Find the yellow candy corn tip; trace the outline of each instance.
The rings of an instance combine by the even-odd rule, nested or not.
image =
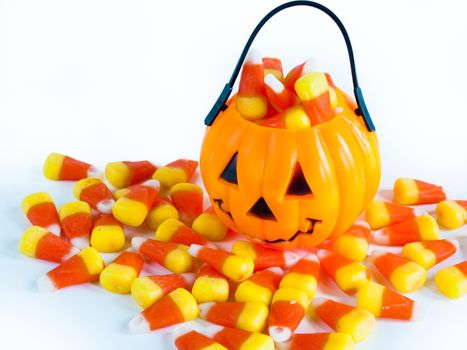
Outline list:
[[[43,172],[46,177],[51,180],[59,180],[60,176],[61,167],[62,167],[63,160],[65,156],[61,154],[57,153],[51,153],[47,158],[44,164]]]
[[[417,185],[413,179],[405,178],[398,178],[395,183],[393,189],[394,197],[394,201],[400,204],[405,205],[412,205],[417,203],[419,198],[419,191]]]
[[[262,118],[266,115],[267,111],[267,104],[266,99],[262,96],[241,96],[237,95],[237,98],[235,104],[237,110],[242,116],[244,118],[248,120],[257,120]]]
[[[141,225],[144,221],[148,213],[148,209],[145,204],[125,197],[123,197],[116,201],[112,208],[112,213],[115,218],[120,222],[129,226],[137,227]]]
[[[121,250],[125,245],[125,235],[123,229],[118,225],[97,225],[93,230],[91,234],[91,238],[90,242],[92,247],[93,247],[100,252],[110,253],[111,252],[115,252]]]
[[[187,175],[183,169],[175,168],[165,166],[156,170],[152,177],[154,179],[159,180],[162,185],[170,188],[176,184],[183,183],[188,181]]]
[[[91,208],[88,203],[87,203],[83,201],[76,201],[74,202],[70,202],[65,204],[60,207],[59,212],[59,217],[61,221],[65,219],[66,217],[79,213],[85,213],[91,215],[92,211]]]
[[[161,241],[170,241],[171,238],[174,233],[180,228],[184,226],[184,224],[180,221],[176,219],[170,218],[160,224],[155,233],[155,239]]]
[[[299,98],[302,102],[309,101],[319,96],[329,90],[329,85],[326,78],[325,74],[320,72],[311,72],[303,75],[296,81],[295,86],[295,90]]]
[[[29,210],[33,207],[39,204],[46,203],[53,203],[53,201],[51,197],[48,193],[44,192],[36,192],[38,193],[33,193],[27,196],[22,200],[21,207],[23,211],[24,214],[28,214]]]
[[[353,261],[359,262],[364,260],[368,252],[369,246],[368,242],[364,238],[352,236],[352,235],[343,234],[335,239],[333,245],[333,249],[336,253]]]
[[[373,230],[379,229],[384,227],[390,225],[391,222],[389,213],[383,201],[379,200],[373,200],[368,206],[365,213],[365,219]]]
[[[311,122],[308,116],[301,106],[296,106],[287,110],[285,116],[285,127],[288,129],[302,129],[307,128],[311,126]]]
[[[455,266],[451,266],[438,271],[435,277],[435,283],[439,291],[448,298],[455,299],[459,298],[467,293],[467,276]]]
[[[132,283],[137,277],[137,273],[133,267],[122,265],[115,263],[111,263],[104,269],[100,275],[100,283],[103,288],[111,292],[121,294],[128,294]]]
[[[126,164],[122,162],[111,162],[106,165],[105,170],[105,176],[106,178],[112,186],[118,189],[128,186],[129,182],[130,170]]]
[[[439,227],[435,219],[431,216],[427,214],[423,215],[415,218],[417,224],[420,232],[421,238],[423,240],[434,240],[438,239],[439,235]]]
[[[467,211],[455,201],[448,200],[439,202],[436,209],[436,217],[439,224],[449,229],[454,229],[459,227],[465,224],[467,220]]]
[[[227,280],[223,278],[219,278],[204,276],[199,276],[195,281],[192,288],[192,293],[198,303],[202,303],[218,301],[223,302],[228,300],[229,294],[229,290],[230,286]]]
[[[157,230],[160,225],[165,221],[169,219],[174,219],[179,220],[179,214],[177,210],[173,205],[169,204],[163,204],[151,210],[148,215],[146,220],[148,228],[152,230]]]
[[[203,236],[207,239],[211,241],[218,241],[222,240],[225,236],[227,232],[227,228],[222,222],[215,214],[209,213],[203,213],[195,219],[192,224],[192,229],[199,234]]]

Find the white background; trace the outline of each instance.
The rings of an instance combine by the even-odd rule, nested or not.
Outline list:
[[[94,286],[71,288],[52,294],[38,294],[33,287],[34,279],[51,268],[50,264],[23,258],[17,251],[17,241],[27,225],[18,205],[24,195],[37,190],[48,190],[60,204],[70,199],[71,184],[51,183],[42,178],[41,166],[48,152],[58,151],[103,167],[107,161],[151,159],[160,165],[179,157],[197,158],[204,131],[203,120],[229,76],[249,34],[258,21],[280,1],[179,1],[175,2],[98,0],[66,1],[0,0],[0,232],[0,348],[73,349],[166,349],[159,342],[160,333],[131,337],[125,330],[126,323],[138,310],[130,298],[109,294]],[[361,86],[378,132],[383,163],[382,188],[389,188],[397,176],[409,176],[441,184],[460,197],[467,198],[467,149],[465,100],[467,75],[467,36],[466,7],[463,1],[361,1],[324,1],[344,22],[352,39]],[[312,56],[319,69],[331,72],[335,83],[351,92],[350,75],[344,45],[337,28],[324,14],[305,8],[288,10],[269,23],[254,45],[266,55],[281,57],[287,70]],[[415,324],[381,321],[372,337],[357,347],[363,349],[464,348],[466,343],[467,300],[447,301],[436,293],[431,283],[413,295],[430,312],[425,320]],[[443,236],[465,235],[466,228]],[[447,262],[460,262],[460,254]]]

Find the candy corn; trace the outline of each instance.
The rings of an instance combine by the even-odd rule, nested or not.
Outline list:
[[[205,247],[194,244],[190,246],[188,251],[190,255],[210,265],[222,274],[235,281],[242,281],[250,277],[254,269],[254,261],[250,258],[225,252],[220,250]]]
[[[266,305],[262,303],[257,303],[249,302],[245,303],[241,302],[211,302],[207,303],[199,304],[199,316],[203,319],[216,324],[228,327],[232,327],[252,332],[261,332],[265,326],[269,311]]]
[[[371,280],[371,272],[367,267],[362,264],[340,256],[332,251],[324,250],[319,250],[318,255],[321,265],[326,274],[333,279],[339,288],[347,294],[354,294]]]
[[[251,50],[248,55],[246,60],[243,66],[236,103],[236,109],[245,119],[252,120],[256,120],[265,116],[268,108],[267,101],[265,97],[264,76],[263,62],[259,54],[255,51]]]
[[[310,72],[303,75],[295,82],[295,90],[305,110],[311,121],[312,126],[321,123],[322,123],[332,118],[333,112],[331,105],[329,91],[329,83],[324,73],[318,72]]]
[[[289,72],[285,78],[285,85],[289,91],[295,92],[295,84],[298,79],[303,75],[308,73],[314,71],[314,65],[311,60],[307,60],[307,61],[295,67]]]
[[[274,294],[270,310],[270,313],[268,321],[268,327],[269,335],[277,342],[283,342],[289,339],[303,318],[307,309],[309,300],[307,294],[299,289],[289,288],[279,288]]]
[[[178,288],[190,289],[193,283],[195,276],[193,273],[185,273],[181,274],[177,274],[159,275],[140,277],[134,280],[131,285],[131,295],[138,305],[145,309],[159,300],[160,298]]]
[[[183,273],[192,269],[193,260],[188,252],[188,248],[187,246],[170,242],[162,242],[138,237],[134,237],[131,243],[133,248],[147,258],[160,264],[175,273]]]
[[[403,206],[398,204],[387,202],[379,200],[373,200],[368,206],[365,213],[365,219],[373,230],[375,230],[398,223],[414,218],[417,216],[425,214],[410,207]]]
[[[70,241],[73,245],[79,248],[83,248],[89,246],[89,239],[92,228],[92,219],[91,208],[88,203],[81,201],[65,203],[59,210],[59,216],[62,229],[64,234]]]
[[[99,176],[99,171],[93,166],[89,164],[75,159],[68,156],[57,153],[51,153],[47,158],[44,164],[43,172],[46,177],[51,180],[80,180],[89,177],[95,177]]]
[[[335,331],[345,333],[351,336],[354,342],[359,342],[367,338],[372,332],[375,326],[376,321],[373,314],[366,310],[358,307],[354,307],[328,299],[319,298],[312,301],[311,309],[315,315]]]
[[[413,261],[421,266],[426,270],[443,261],[454,254],[457,250],[456,245],[451,242],[447,240],[436,240],[434,241],[430,241],[414,242],[406,244],[403,248],[402,252],[402,256],[407,259]]]
[[[153,207],[148,214],[146,221],[147,227],[152,230],[156,230],[165,220],[170,219],[174,219],[179,220],[179,214],[177,210],[173,205],[168,198],[158,196],[155,202]]]
[[[282,81],[284,80],[281,60],[277,58],[263,57],[262,59],[264,71],[264,75],[265,77],[269,74],[271,74],[275,76],[278,80]]]
[[[123,228],[121,224],[111,215],[101,215],[97,220],[91,233],[91,237],[90,242],[92,247],[93,247],[100,252],[106,252],[106,253],[119,251],[124,248],[125,242],[125,236]]]
[[[227,233],[227,228],[218,217],[215,213],[213,208],[209,207],[193,221],[192,225],[192,229],[199,234],[203,236],[210,241],[218,241],[223,240]]]
[[[193,330],[189,330],[184,332],[176,337],[174,344],[178,350],[228,350],[228,349],[215,341],[204,335],[200,333]]]
[[[188,183],[179,183],[170,188],[170,196],[172,200],[173,204],[177,209],[179,213],[180,220],[186,224],[191,226],[191,225],[195,218],[201,214],[203,210],[203,190],[198,186],[194,184]]]
[[[114,203],[113,194],[102,181],[101,179],[97,178],[86,178],[77,182],[74,187],[73,192],[76,199],[87,203],[94,209],[104,214],[110,214]]]
[[[443,188],[439,186],[418,180],[406,178],[398,178],[395,183],[393,188],[394,196],[394,201],[400,204],[405,205],[430,204],[437,203],[446,199],[446,195]]]
[[[126,194],[115,202],[112,208],[112,214],[121,223],[131,226],[139,226],[143,223],[156,200],[160,188],[158,180],[148,180],[142,184],[133,188]]]
[[[311,125],[310,119],[303,108],[300,106],[295,106],[290,108],[283,112],[271,117],[261,120],[260,125],[265,126],[278,128],[293,129],[302,129],[310,127]]]
[[[299,260],[299,256],[293,252],[277,250],[268,248],[246,241],[240,241],[235,242],[232,247],[232,253],[249,258],[254,260],[254,270],[256,271],[265,269],[271,267],[278,267],[284,270],[294,265]]]
[[[74,247],[67,241],[51,233],[45,228],[37,226],[32,226],[26,230],[20,240],[19,247],[20,252],[24,255],[34,258],[46,260],[54,262],[60,262],[68,259],[72,256],[79,252],[79,249]]]
[[[257,272],[249,278],[238,285],[235,294],[235,300],[241,302],[261,302],[267,305],[270,304],[274,292],[278,289],[279,283],[283,275],[283,271],[277,267],[273,267]]]
[[[450,229],[454,229],[459,227],[463,225],[467,222],[467,200],[448,200],[439,202],[436,209],[436,214],[437,222],[443,226]]]
[[[280,282],[280,288],[294,288],[299,289],[305,292],[309,299],[313,298],[316,291],[317,285],[319,279],[320,271],[320,266],[319,261],[315,254],[309,254],[304,257],[297,262],[285,275]]]
[[[103,288],[113,293],[128,294],[132,283],[139,275],[142,269],[144,261],[140,255],[136,253],[125,251],[117,257],[114,261],[104,268],[100,275],[100,283]]]
[[[294,105],[296,99],[293,93],[286,89],[283,83],[272,73],[265,75],[264,81],[265,83],[266,95],[268,100],[276,110],[280,111],[286,109]]]
[[[194,244],[205,245],[209,242],[202,236],[195,232],[189,227],[180,221],[176,219],[168,219],[160,224],[158,228],[155,233],[155,239],[161,241],[166,241],[188,245]]]
[[[230,350],[273,350],[275,349],[273,340],[268,336],[264,334],[256,332],[250,332],[235,328],[213,325],[208,327],[205,331],[206,335],[218,342]]]
[[[387,252],[375,250],[372,254],[371,258],[374,265],[383,276],[393,285],[395,289],[402,293],[409,293],[423,286],[426,279],[426,272],[424,268],[414,262],[400,256]]]
[[[278,349],[283,350],[353,350],[354,347],[352,338],[347,333],[303,333],[299,334],[294,334],[288,343],[278,343]]]
[[[148,161],[120,161],[118,162],[112,162],[107,164],[105,170],[105,175],[107,179],[112,186],[116,188],[121,188],[136,184],[142,181],[149,179],[153,175],[156,170],[156,168],[153,164]]]
[[[133,318],[129,323],[130,332],[137,334],[140,333],[146,333],[150,331],[181,323],[195,319],[198,313],[198,308],[195,300],[191,294],[185,289],[179,288],[162,297],[161,299],[147,308],[142,312]]]
[[[462,296],[467,294],[467,260],[457,264],[443,269],[438,272],[435,277],[435,282],[437,287],[446,297],[454,299]]]
[[[373,240],[376,244],[385,245],[402,245],[413,242],[424,240],[437,240],[439,236],[439,227],[434,218],[427,214],[410,219],[381,229],[377,231],[373,232]]]
[[[338,254],[349,259],[353,261],[359,262],[364,260],[368,252],[369,246],[367,239],[370,235],[371,232],[367,226],[362,226],[362,224],[354,224],[352,227],[341,235],[334,239],[332,246],[332,250]]]
[[[227,301],[229,294],[229,283],[226,277],[221,274],[208,264],[204,264],[200,269],[198,273],[198,276],[193,284],[192,293],[198,303],[203,303],[215,301]]]
[[[357,305],[361,308],[370,311],[375,317],[405,320],[413,320],[417,318],[417,314],[415,308],[415,301],[379,284],[371,282],[360,289],[357,298]]]
[[[159,180],[160,183],[168,188],[170,188],[176,184],[181,183],[185,183],[189,181],[193,175],[198,165],[197,161],[185,159],[179,159],[157,169],[154,173],[152,177],[154,179]]]
[[[38,192],[29,195],[23,199],[21,206],[24,213],[27,217],[31,224],[45,228],[46,230],[60,236],[61,227],[60,229],[59,219],[56,207],[50,195],[44,192]]]
[[[104,267],[104,262],[96,250],[91,247],[87,247],[67,260],[66,260],[45,275],[41,276],[37,281],[37,286],[40,291],[51,291],[74,285],[90,282],[97,281]]]

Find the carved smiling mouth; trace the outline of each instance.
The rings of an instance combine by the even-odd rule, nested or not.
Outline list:
[[[321,220],[310,218],[306,218],[310,223],[309,227],[307,231],[302,231],[298,230],[293,236],[288,239],[266,240],[263,241],[272,244],[277,243],[281,243],[290,242],[296,239],[299,235],[304,234],[313,234],[315,227],[315,225],[320,223],[323,221]],[[233,222],[233,218],[231,212],[224,209],[222,205],[223,205],[223,200],[221,199],[213,199],[213,202],[217,204],[217,205],[221,211],[229,216]],[[249,235],[243,234],[247,237]]]

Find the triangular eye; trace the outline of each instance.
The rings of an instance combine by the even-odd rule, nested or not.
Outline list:
[[[312,193],[312,192],[305,178],[301,167],[299,163],[297,163],[295,167],[294,172],[292,176],[291,181],[287,190],[287,195],[307,195]]]
[[[222,173],[220,177],[226,181],[233,184],[238,184],[237,177],[237,164],[238,152],[233,155],[233,156]]]
[[[258,199],[258,200],[249,211],[248,214],[250,214],[262,219],[267,220],[272,220],[276,221],[276,218],[263,197],[262,197]]]

